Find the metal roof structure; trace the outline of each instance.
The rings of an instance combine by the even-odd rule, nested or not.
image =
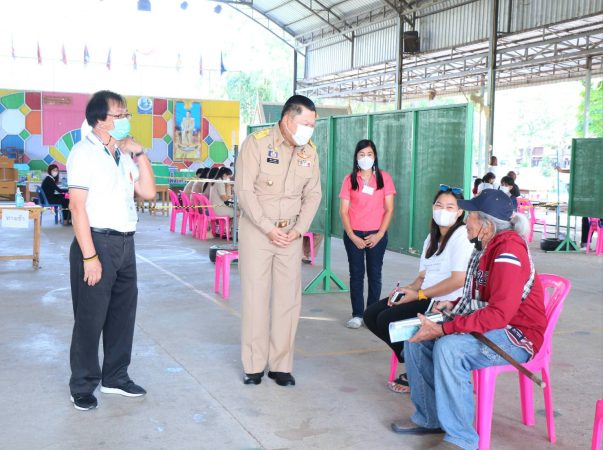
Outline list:
[[[488,53],[492,45],[492,5],[497,3],[496,26],[497,32],[494,40],[496,85],[500,88],[571,79],[585,76],[587,71],[593,74],[603,74],[603,0],[225,0],[228,4],[269,30],[303,57],[303,71],[297,70],[296,92],[318,99],[338,97],[369,101],[392,101],[397,97],[409,98],[480,90],[485,86],[489,68]],[[421,49],[411,54],[404,46],[404,32],[413,30],[418,34]]]

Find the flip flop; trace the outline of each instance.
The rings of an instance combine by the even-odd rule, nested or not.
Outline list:
[[[397,379],[392,382],[388,382],[388,387],[392,392],[399,393],[409,393],[410,389],[406,373],[402,373]]]

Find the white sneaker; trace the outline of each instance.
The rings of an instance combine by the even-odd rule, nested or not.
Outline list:
[[[353,317],[347,322],[346,327],[353,329],[357,329],[361,327],[363,325],[363,321],[362,318],[358,317]]]

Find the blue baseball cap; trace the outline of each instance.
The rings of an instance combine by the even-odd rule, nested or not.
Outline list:
[[[468,211],[480,211],[501,220],[510,221],[513,214],[513,205],[510,197],[502,191],[495,189],[485,189],[477,196],[470,200],[458,200],[458,207]]]

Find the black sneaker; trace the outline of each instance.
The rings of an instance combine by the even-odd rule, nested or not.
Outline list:
[[[75,409],[83,411],[94,409],[98,407],[97,398],[92,394],[71,394],[70,399],[73,404]]]
[[[244,380],[243,379],[244,384],[249,384],[258,385],[261,383],[264,372],[260,372],[258,373],[245,373]]]
[[[122,385],[118,386],[112,387],[101,386],[100,391],[106,394],[117,394],[128,397],[137,397],[142,396],[146,394],[146,390],[140,386],[136,384],[131,380],[126,383]]]

